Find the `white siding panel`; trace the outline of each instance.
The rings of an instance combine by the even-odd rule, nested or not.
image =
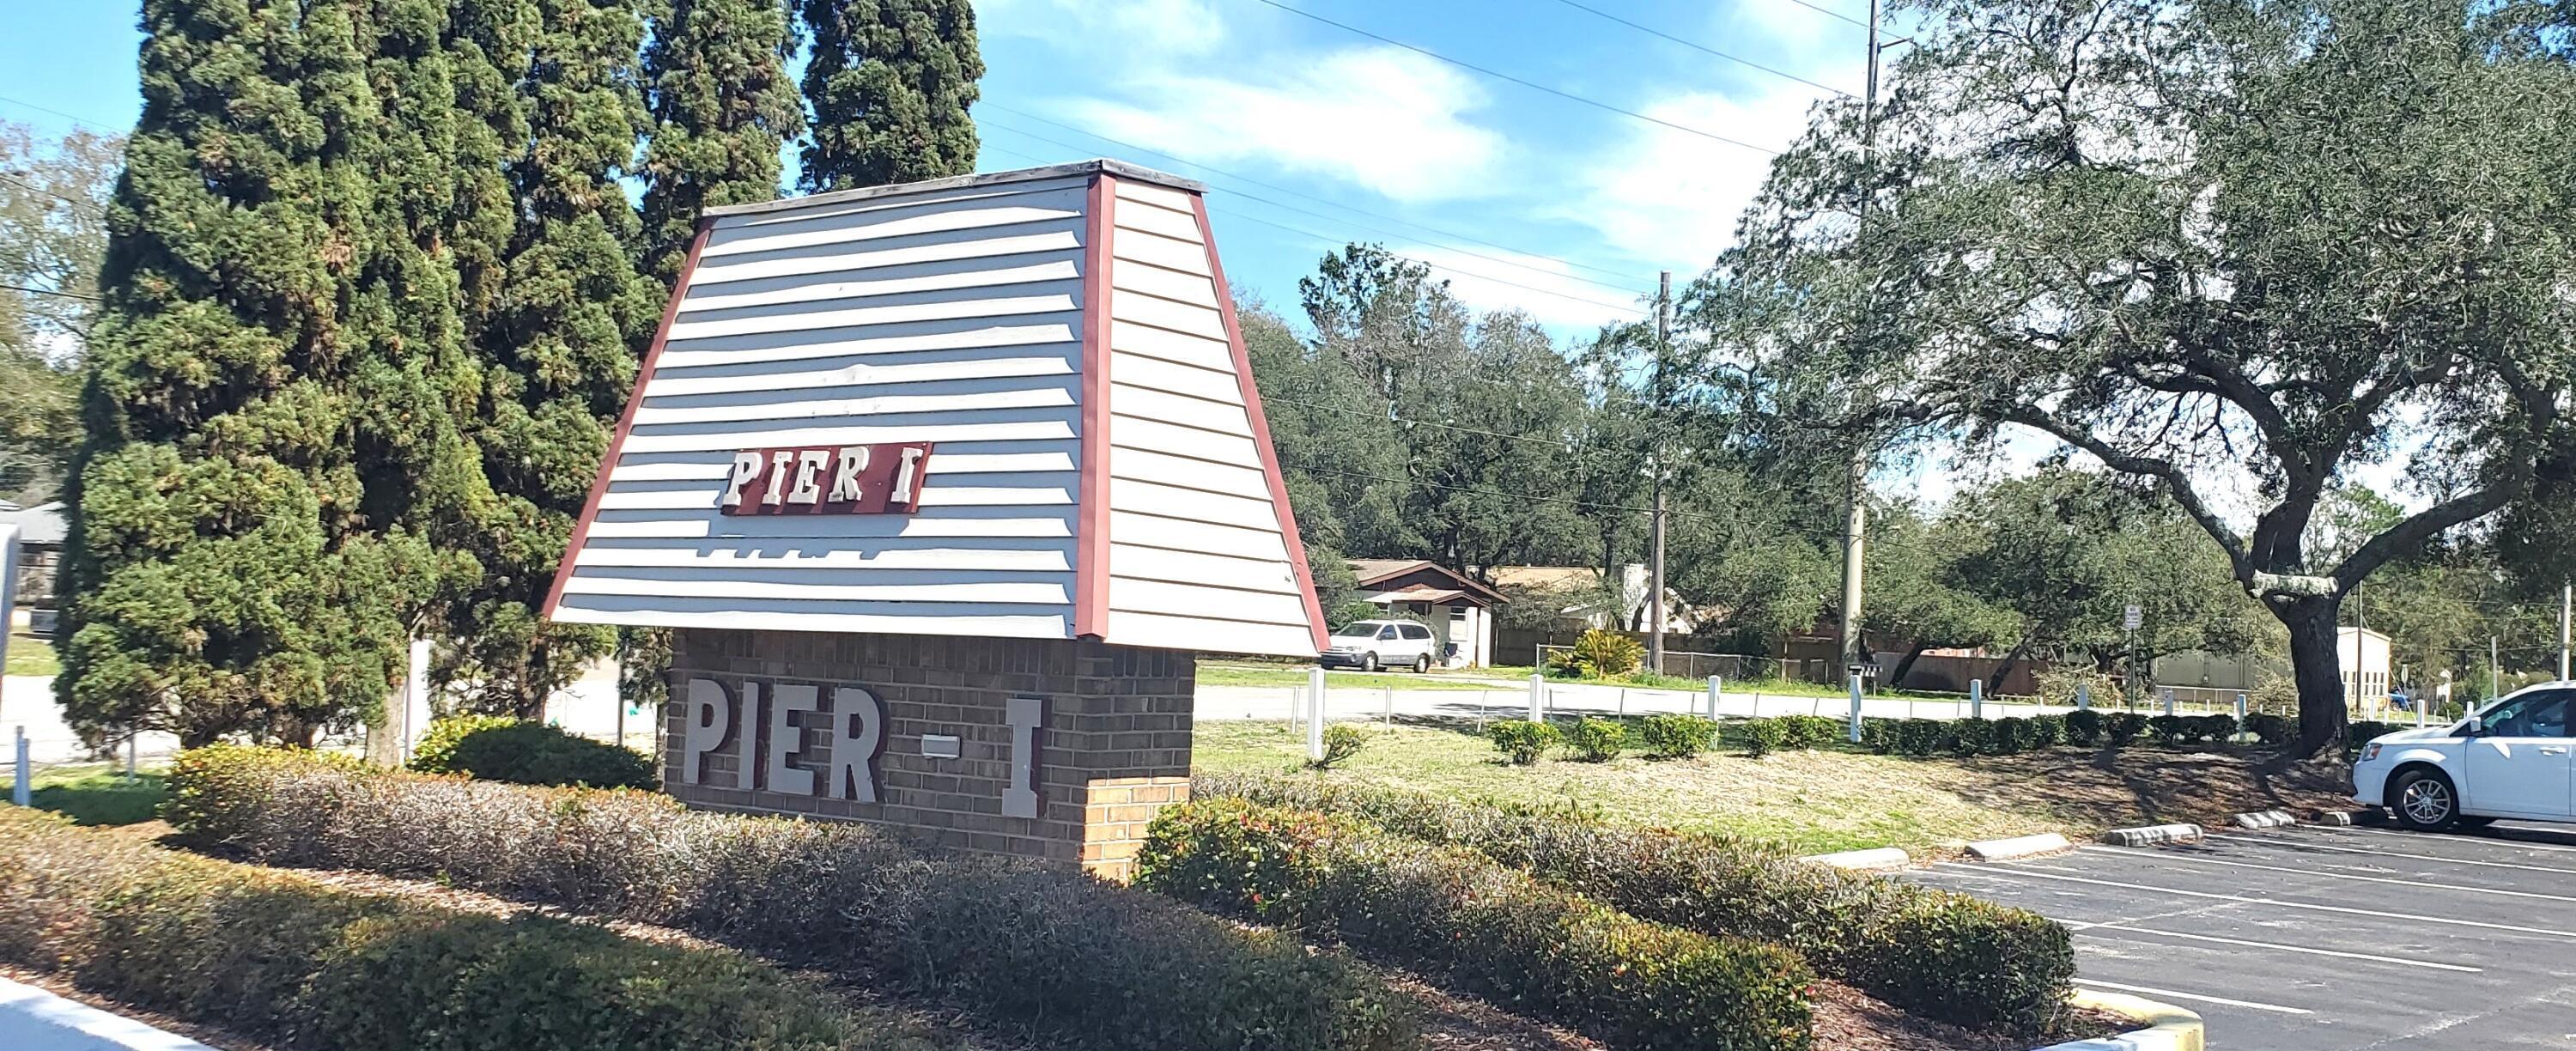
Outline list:
[[[960,240],[953,235],[939,234],[890,239],[870,244],[866,252],[835,247],[702,259],[691,279],[692,290],[744,281],[834,273],[905,265],[1048,253],[1075,253],[1081,249],[1083,232],[1079,219],[1022,226],[1008,236],[993,236]]]
[[[1151,419],[1118,414],[1113,400],[1113,433],[1117,446],[1145,449],[1219,463],[1240,465],[1258,463],[1256,447],[1249,439],[1232,437],[1174,425]]]
[[[1200,641],[1199,648],[1206,652],[1285,656],[1313,658],[1317,653],[1312,636],[1302,623],[1295,625],[1258,624],[1161,615],[1131,611],[1111,612],[1107,640],[1120,644],[1154,646],[1157,639],[1189,638]]]
[[[1183,191],[1128,179],[1121,179],[1114,183],[1116,194],[1121,201],[1133,201],[1170,209],[1185,215],[1192,215],[1194,211],[1193,197]]]
[[[639,548],[586,544],[577,561],[581,567],[701,568],[731,571],[853,569],[991,572],[1070,573],[1073,569],[1070,543],[1060,542],[1033,547],[971,546],[834,548],[828,542],[747,547],[738,541],[711,541],[689,546],[670,544]]]
[[[1115,291],[1138,293],[1215,309],[1217,305],[1212,281],[1203,274],[1176,271],[1136,262],[1125,262],[1112,268],[1112,286]]]
[[[1121,445],[1114,448],[1109,459],[1113,477],[1129,479],[1266,500],[1269,496],[1266,477],[1259,468],[1219,464]]]
[[[1078,186],[1032,193],[1018,193],[967,202],[940,201],[905,203],[858,211],[815,210],[774,213],[758,218],[740,216],[720,218],[700,254],[703,259],[822,245],[842,245],[914,234],[966,231],[1080,217],[1086,205],[1086,190]]]
[[[1152,234],[1191,244],[1203,244],[1194,216],[1190,214],[1157,207],[1123,207],[1113,209],[1112,217],[1120,234],[1132,231]]]
[[[603,511],[592,524],[591,536],[615,538],[775,540],[958,539],[983,538],[1070,538],[1074,532],[1068,516],[1032,508],[1013,515],[938,515],[923,511],[910,516],[722,516],[713,511]]]
[[[1122,541],[1176,550],[1198,551],[1257,560],[1285,559],[1284,542],[1278,532],[1238,528],[1154,514],[1113,508],[1110,517],[1112,535]]]
[[[926,475],[934,478],[949,475],[1038,472],[1072,472],[1078,468],[1072,452],[1002,453],[983,454],[938,451],[925,463]],[[639,457],[626,457],[611,473],[612,488],[622,483],[723,480],[730,476],[731,451],[696,454],[677,454],[689,459],[658,462],[635,462]]]
[[[706,340],[684,346],[666,346],[656,368],[672,369],[870,355],[1046,345],[1077,341],[1078,312],[1057,317],[1019,319],[1009,324],[969,324],[941,323],[886,326],[863,330],[843,329]]]
[[[1113,410],[1121,414],[1149,418],[1225,435],[1249,439],[1251,435],[1247,410],[1241,405],[1182,396],[1127,384],[1113,369],[1110,398]]]
[[[986,486],[924,483],[920,495],[920,507],[984,507],[1072,505],[1073,479],[1066,478],[1056,485]],[[718,510],[723,488],[721,478],[687,488],[622,490],[615,485],[600,497],[599,509],[622,511],[665,510]],[[988,476],[950,476],[945,477],[980,478]]]
[[[717,403],[671,404],[691,400],[691,396],[649,398],[634,414],[635,425],[719,422],[789,421],[825,418],[898,414],[963,413],[997,410],[1064,407],[1076,404],[1074,388],[1069,383],[991,391],[886,395],[868,397],[815,399],[784,401],[744,401],[728,395],[714,395],[725,400]]]
[[[1194,241],[1182,241],[1132,231],[1112,238],[1112,257],[1118,260],[1138,262],[1178,272],[1207,276],[1211,273],[1204,246]]]
[[[689,432],[647,434],[641,426],[625,440],[627,452],[677,452],[925,441],[989,441],[1075,438],[1074,424],[1069,414],[1064,418],[1016,421],[792,427],[755,429],[705,430],[703,425],[666,425],[678,428],[700,428]]]
[[[926,206],[975,207],[1008,202],[1010,198],[1069,189],[1088,191],[1089,177],[1076,175],[1053,179],[965,187],[899,196],[867,196],[843,200],[809,199],[801,205],[784,205],[765,210],[722,217],[721,222],[747,227],[768,225],[826,216],[855,215]]]
[[[1128,611],[1224,620],[1301,626],[1305,618],[1302,597],[1294,595],[1142,580],[1113,576],[1109,586],[1108,605],[1114,611]]]
[[[1124,320],[1113,320],[1110,343],[1115,350],[1147,356],[1233,375],[1234,363],[1229,344],[1221,338],[1189,334],[1149,327]]]
[[[777,310],[752,316],[707,320],[679,320],[669,327],[668,340],[690,340],[716,337],[794,332],[908,322],[988,318],[1066,312],[1080,309],[1078,282],[1058,282],[1051,285],[1013,286],[1020,294],[963,298],[917,295],[878,297],[889,302],[824,309],[822,304],[799,310]]]
[[[1114,510],[1131,510],[1258,531],[1278,532],[1278,517],[1268,499],[1226,495],[1113,477],[1109,486],[1110,507]]]
[[[887,385],[976,379],[1071,375],[1077,368],[1065,355],[992,358],[957,358],[902,364],[874,364],[863,362],[835,368],[696,376],[663,375],[677,370],[663,367],[644,387],[643,394],[647,399],[671,396],[759,391],[782,391],[864,385]]]
[[[1232,373],[1182,365],[1155,358],[1117,350],[1112,356],[1111,374],[1118,383],[1239,406],[1243,404],[1239,384]]]
[[[983,604],[890,604],[885,612],[855,613],[835,612],[851,604],[831,603],[760,609],[739,600],[722,598],[594,596],[565,594],[553,617],[564,622],[649,626],[862,633],[935,634],[1014,638],[1064,638],[1070,635],[1070,613],[996,613]]]
[[[936,267],[908,266],[864,279],[805,281],[774,280],[710,286],[694,282],[680,309],[683,316],[704,311],[809,303],[906,293],[981,288],[1077,279],[1077,262],[1069,258],[998,266],[976,266],[962,269],[953,264]]]
[[[647,596],[675,594],[720,594],[742,599],[786,599],[839,602],[901,602],[1070,604],[1068,584],[1042,582],[905,584],[837,584],[744,580],[733,574],[697,573],[694,579],[640,579],[596,573],[578,573],[567,583],[565,594]]]
[[[1112,542],[1110,561],[1117,578],[1184,583],[1221,580],[1238,589],[1298,595],[1295,573],[1284,559],[1261,560],[1166,549]]]
[[[1115,319],[1200,337],[1223,344],[1226,336],[1221,317],[1216,309],[1131,294],[1113,297],[1113,315]]]

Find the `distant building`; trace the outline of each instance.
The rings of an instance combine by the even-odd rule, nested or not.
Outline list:
[[[53,606],[56,576],[67,532],[64,503],[55,501],[28,508],[12,506],[0,511],[0,524],[18,526],[21,559],[15,599],[20,608]]]
[[[1492,662],[1493,644],[1492,608],[1508,601],[1502,593],[1459,572],[1426,560],[1357,559],[1349,561],[1357,580],[1361,600],[1383,609],[1389,616],[1410,616],[1427,624],[1439,641],[1446,666],[1486,666]]]
[[[2348,707],[2357,712],[2375,711],[2387,707],[2393,682],[2390,636],[2364,627],[2338,627],[2338,660]]]

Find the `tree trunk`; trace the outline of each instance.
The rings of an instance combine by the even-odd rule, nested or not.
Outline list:
[[[1986,693],[1991,696],[1997,693],[2005,679],[2026,653],[2029,646],[2029,640],[2025,632],[2025,637],[2014,646],[1997,665],[1989,675],[1986,682]]]
[[[2288,629],[2293,680],[2297,688],[2299,734],[2276,760],[2274,766],[2283,767],[2314,755],[2342,739],[2347,722],[2347,704],[2339,665],[2338,620],[2340,596],[2297,599],[2271,608]]]
[[[1886,684],[1890,688],[1902,689],[1911,668],[1917,660],[1929,647],[1919,643],[1910,647],[1906,653],[1894,667]]]

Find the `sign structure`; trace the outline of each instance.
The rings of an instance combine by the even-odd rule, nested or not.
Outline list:
[[[929,441],[862,445],[771,448],[740,451],[734,457],[719,508],[726,515],[787,514],[907,514],[918,510],[922,480],[933,446]]]

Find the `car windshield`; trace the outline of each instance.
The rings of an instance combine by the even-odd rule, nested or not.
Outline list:
[[[1355,622],[1335,629],[1331,634],[1335,637],[1360,638],[1371,638],[1375,636],[1380,625],[1374,622]]]

